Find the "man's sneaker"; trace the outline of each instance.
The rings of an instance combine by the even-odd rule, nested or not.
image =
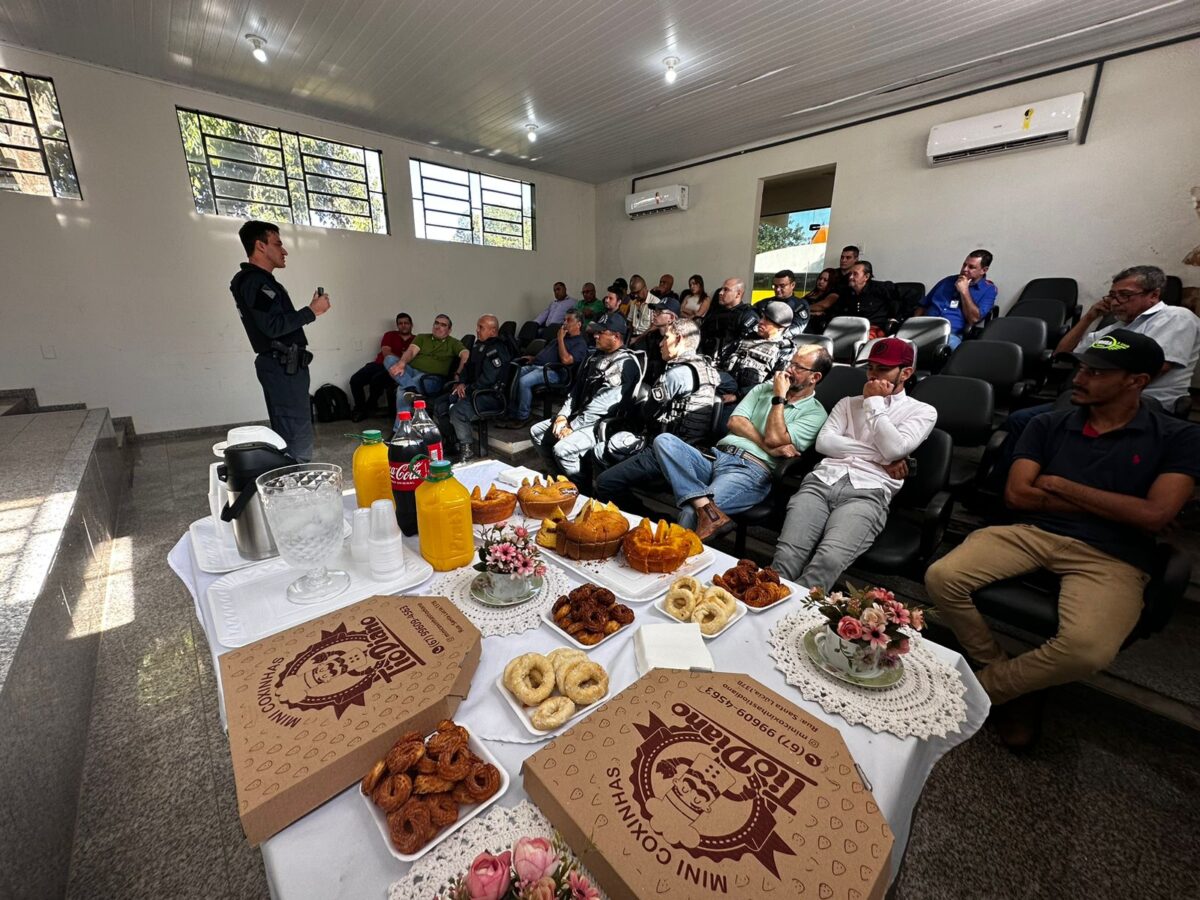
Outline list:
[[[713,503],[711,502],[697,510],[697,523],[695,531],[701,542],[724,533],[734,526],[732,520]]]

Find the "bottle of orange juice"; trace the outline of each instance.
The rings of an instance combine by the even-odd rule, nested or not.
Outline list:
[[[420,553],[438,571],[448,571],[471,563],[476,554],[473,538],[470,495],[466,488],[452,476],[450,460],[436,460],[430,464],[429,475],[417,489],[415,497]]]
[[[374,501],[384,499],[394,502],[390,476],[388,446],[383,441],[381,432],[377,430],[366,430],[360,435],[351,435],[362,442],[353,455],[352,472],[358,508],[370,508]]]

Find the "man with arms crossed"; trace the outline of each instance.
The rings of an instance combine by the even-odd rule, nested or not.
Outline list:
[[[385,357],[384,364],[398,386],[396,412],[412,408],[407,393],[414,392],[433,396],[439,393],[446,381],[459,376],[469,359],[469,352],[459,340],[451,335],[452,321],[446,314],[440,314],[435,317],[431,333],[419,334],[401,355],[391,354]]]

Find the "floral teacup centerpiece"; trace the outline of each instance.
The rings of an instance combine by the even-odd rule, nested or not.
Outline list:
[[[546,568],[533,534],[526,528],[505,523],[485,527],[482,533],[479,554],[480,562],[474,565],[475,570],[485,573],[486,589],[489,595],[498,601],[515,601],[527,598],[533,593],[534,581],[546,575]]]
[[[837,591],[827,594],[820,588],[812,588],[805,603],[818,608],[828,621],[825,629],[816,635],[815,642],[823,659],[839,671],[860,678],[874,678],[884,670],[898,667],[901,663],[901,657],[911,649],[910,638],[904,629],[919,633],[925,626],[927,613],[924,608],[899,601],[891,591],[876,587],[858,589],[848,584],[846,592]]]
[[[553,840],[543,837],[520,838],[511,849],[496,856],[486,852],[479,854],[466,872],[455,879],[435,896],[435,900],[597,900],[601,895],[579,869],[568,848],[557,835]]]

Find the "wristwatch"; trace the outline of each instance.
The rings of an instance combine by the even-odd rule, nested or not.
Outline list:
[[[774,395],[771,401],[772,405],[779,405],[784,404],[787,402],[785,397]]]

